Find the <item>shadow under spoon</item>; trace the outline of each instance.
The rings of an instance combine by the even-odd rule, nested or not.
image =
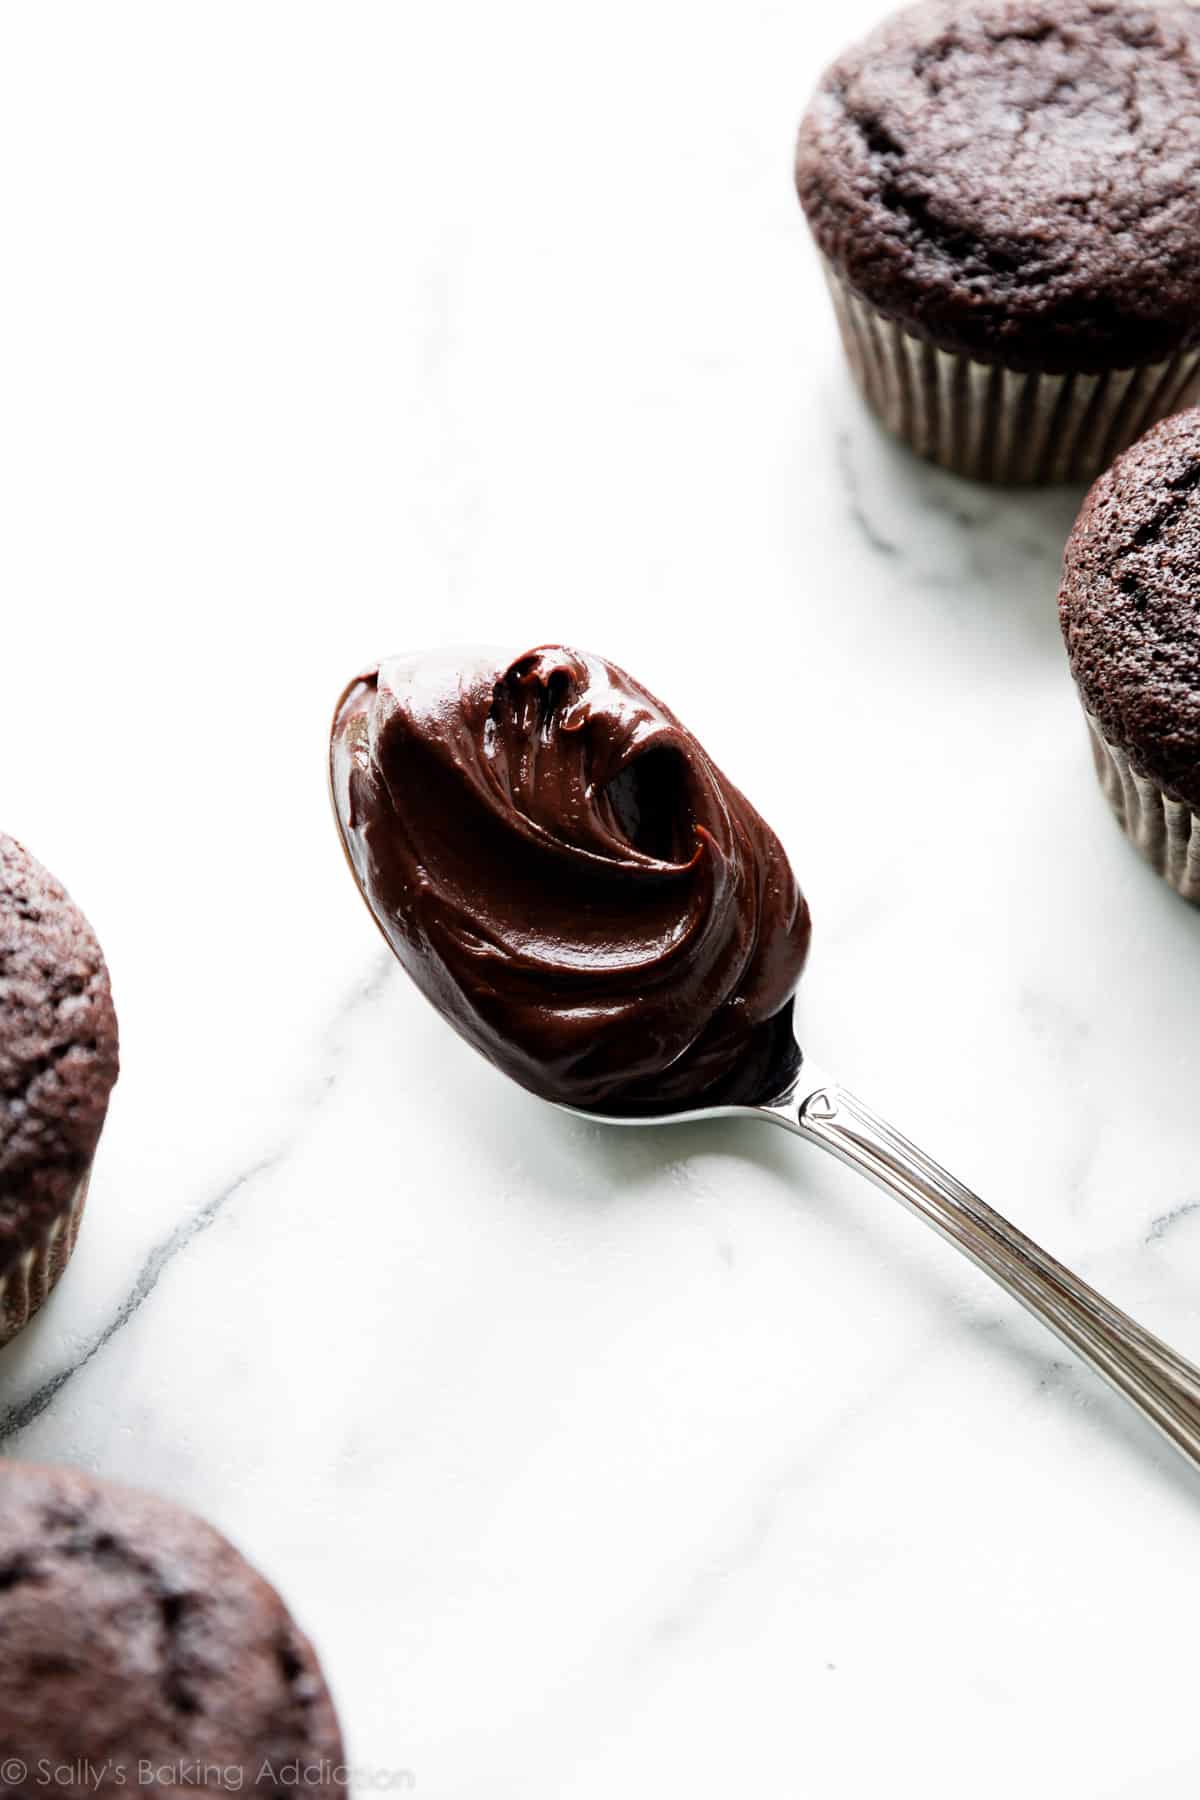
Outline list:
[[[1195,1466],[1200,1467],[1200,1370],[1142,1327],[1031,1240],[855,1096],[802,1062],[800,1075],[784,1093],[752,1104],[711,1106],[647,1115],[592,1112],[565,1106],[559,1109],[599,1125],[632,1127],[661,1126],[722,1118],[757,1119],[783,1128],[832,1154],[908,1207],[996,1281],[1122,1395]]]

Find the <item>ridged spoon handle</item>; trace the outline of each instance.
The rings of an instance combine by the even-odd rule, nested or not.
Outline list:
[[[1200,1371],[1136,1323],[1029,1239],[852,1094],[832,1083],[813,1089],[785,1119],[782,1108],[770,1110],[785,1124],[863,1174],[909,1207],[978,1265],[1110,1383],[1195,1464],[1200,1467]]]

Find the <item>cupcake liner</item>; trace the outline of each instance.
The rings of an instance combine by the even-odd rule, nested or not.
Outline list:
[[[0,1349],[26,1326],[49,1297],[70,1260],[77,1239],[86,1200],[89,1176],[85,1176],[79,1185],[71,1204],[53,1223],[40,1242],[26,1251],[0,1280]]]
[[[1200,818],[1186,805],[1168,798],[1157,784],[1133,771],[1126,755],[1106,740],[1095,718],[1087,715],[1096,770],[1105,793],[1121,825],[1142,854],[1183,898],[1200,904]]]
[[[1193,349],[1156,364],[1095,374],[1053,375],[1021,372],[944,351],[910,334],[864,301],[825,263],[825,271],[848,360],[867,401],[886,427],[923,457],[969,478],[1011,484],[1041,484],[1091,480],[1152,424],[1185,405],[1189,390],[1200,378],[1200,349]]]

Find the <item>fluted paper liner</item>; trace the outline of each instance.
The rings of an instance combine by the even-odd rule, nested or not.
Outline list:
[[[945,351],[910,334],[868,304],[825,263],[825,269],[848,360],[867,401],[886,427],[923,457],[969,478],[1012,484],[1044,484],[1092,480],[1153,423],[1184,406],[1200,376],[1200,348],[1155,364],[1097,374],[1050,374],[1021,372]]]
[[[17,1258],[0,1281],[0,1347],[4,1346],[28,1324],[50,1295],[66,1267],[76,1243],[87,1195],[88,1179],[86,1175],[77,1189],[70,1207],[57,1218],[41,1240]]]
[[[1120,823],[1137,848],[1179,894],[1193,903],[1200,903],[1200,818],[1185,804],[1168,798],[1157,784],[1133,771],[1125,754],[1107,741],[1094,717],[1087,715],[1096,769],[1102,786]]]

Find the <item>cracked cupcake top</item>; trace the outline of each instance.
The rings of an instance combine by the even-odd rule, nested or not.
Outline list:
[[[986,0],[971,6],[934,0],[894,16],[827,71],[801,127],[795,168],[799,195],[820,248],[850,285],[884,314],[944,348],[1021,370],[1093,372],[1153,362],[1200,342],[1200,13],[1186,5],[1140,6],[1101,0]]]
[[[671,712],[632,677],[601,658],[557,645],[520,654],[459,651],[386,661],[351,684],[338,707],[331,747],[333,790],[343,841],[364,897],[393,949],[418,986],[464,1037],[519,1083],[546,1098],[585,1108],[651,1112],[749,1097],[795,1073],[791,999],[810,943],[809,913],[778,839]]]
[[[118,1070],[118,1034],[106,965],[93,931],[60,884],[14,840],[0,833],[0,1274],[41,1236],[69,1206],[94,1154]]]
[[[342,1747],[333,1707],[312,1648],[297,1629],[278,1596],[219,1534],[190,1515],[162,1501],[69,1471],[6,1462],[0,1466],[0,1745],[8,1759],[78,1768],[80,1782],[53,1785],[65,1800],[96,1792],[88,1772],[107,1768],[107,1793],[148,1786],[138,1764],[169,1768],[206,1763],[241,1776],[241,1792],[278,1794],[345,1790],[329,1782],[262,1778],[263,1765],[342,1763]]]
[[[1164,420],[1122,456],[1091,488],[1067,544],[1059,611],[1071,667],[1086,706],[1110,743],[1126,753],[1136,771],[1156,782],[1171,797],[1200,811],[1200,408]]]

